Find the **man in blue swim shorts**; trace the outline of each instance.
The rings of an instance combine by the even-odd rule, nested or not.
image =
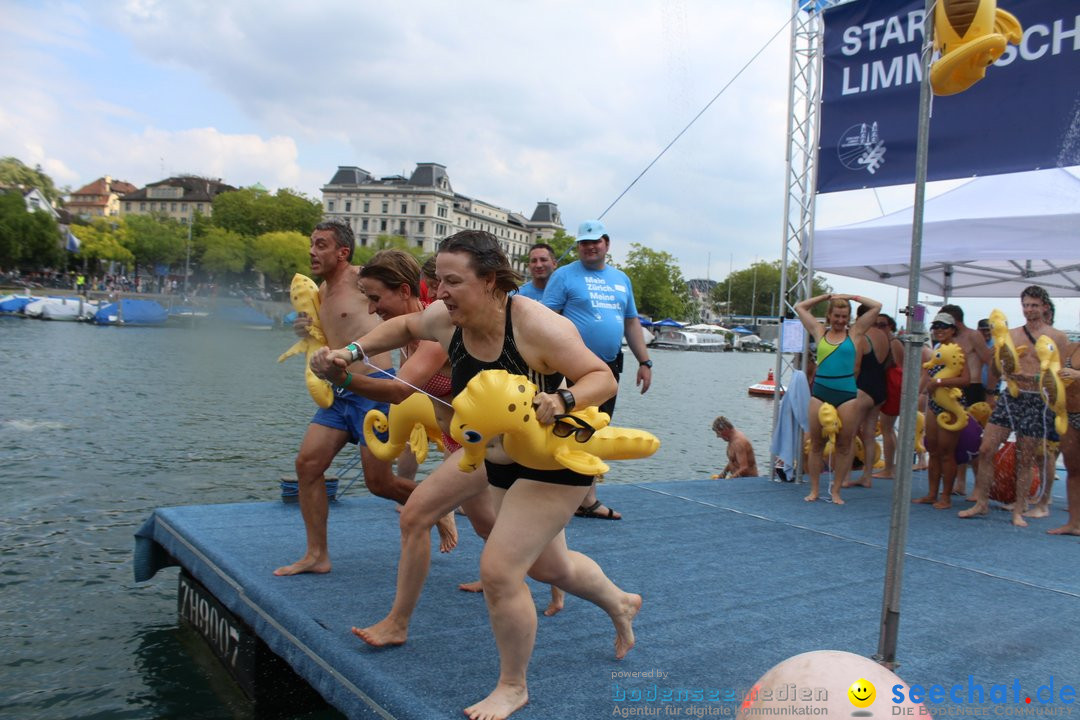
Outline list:
[[[343,447],[350,442],[359,445],[365,484],[371,493],[403,504],[416,486],[415,482],[394,475],[391,463],[377,459],[363,442],[363,419],[371,409],[387,410],[387,404],[374,402],[343,388],[351,382],[351,375],[392,372],[389,354],[384,353],[371,358],[371,366],[360,360],[351,365],[342,387],[336,387],[332,407],[318,410],[308,426],[295,461],[301,514],[305,525],[306,551],[300,560],[274,570],[275,575],[292,575],[302,573],[327,573],[331,568],[327,538],[328,500],[326,495],[324,474]],[[369,311],[368,299],[358,285],[360,267],[350,264],[356,240],[348,224],[332,220],[319,223],[311,236],[309,255],[313,275],[320,277],[320,322],[328,344],[332,348],[342,348],[353,338],[360,337],[377,325],[380,319]],[[312,318],[299,317],[294,324],[294,332],[305,338]]]

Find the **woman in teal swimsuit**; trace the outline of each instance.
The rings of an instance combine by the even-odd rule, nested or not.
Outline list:
[[[834,473],[830,489],[832,503],[844,504],[839,492],[851,469],[853,453],[853,438],[858,428],[859,410],[855,401],[857,394],[856,380],[860,358],[856,350],[860,339],[873,324],[881,308],[881,303],[865,296],[825,294],[796,303],[795,309],[807,331],[817,344],[817,367],[812,388],[809,413],[811,446],[807,469],[810,476],[811,488],[805,500],[814,502],[819,496],[820,475],[824,464],[823,452],[825,443],[818,414],[821,407],[826,402],[836,407],[841,423],[841,429],[837,436],[832,465]],[[869,308],[849,329],[848,324],[851,317],[850,300],[862,303]],[[824,326],[811,313],[811,308],[825,300],[830,301]]]

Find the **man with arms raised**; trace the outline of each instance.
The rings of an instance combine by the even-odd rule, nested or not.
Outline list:
[[[1028,350],[1019,357],[1019,372],[1004,377],[1016,382],[1019,389],[1018,397],[1014,398],[1007,391],[1002,393],[985,428],[979,451],[979,459],[974,492],[975,505],[959,513],[960,518],[980,517],[988,512],[989,489],[994,477],[994,454],[1012,431],[1017,434],[1016,499],[1012,511],[1012,524],[1026,528],[1025,514],[1031,517],[1045,517],[1049,510],[1044,506],[1025,513],[1035,459],[1041,455],[1041,445],[1046,441],[1055,441],[1059,439],[1054,427],[1054,419],[1041,395],[1038,379],[1040,368],[1034,345],[1040,336],[1047,335],[1061,349],[1068,345],[1065,335],[1048,324],[1045,319],[1053,304],[1043,287],[1031,285],[1021,293],[1021,301],[1025,325],[1008,330],[1016,348],[1026,346]]]
[[[308,572],[325,573],[331,569],[327,538],[328,501],[325,490],[324,473],[347,441],[359,444],[365,485],[374,494],[403,504],[416,486],[413,482],[394,476],[390,463],[376,459],[363,442],[363,420],[369,410],[379,409],[386,414],[388,407],[386,403],[378,403],[335,386],[333,406],[317,410],[307,429],[295,462],[299,488],[299,500],[306,533],[306,552],[299,561],[275,570],[274,575],[291,575]],[[312,273],[323,281],[319,288],[321,325],[330,347],[342,347],[352,339],[370,331],[380,320],[368,312],[368,300],[357,284],[359,268],[350,263],[356,242],[349,224],[331,220],[319,223],[311,236],[309,253]],[[298,336],[306,336],[312,319],[300,316],[293,327]],[[382,353],[370,360],[383,370],[391,367],[389,353]],[[347,369],[354,375],[377,371],[358,361]]]
[[[522,285],[518,290],[518,294],[528,297],[539,302],[542,300],[549,278],[556,268],[557,263],[554,249],[546,243],[537,243],[531,246],[529,256],[529,270],[532,280]]]
[[[543,297],[543,304],[567,317],[577,328],[586,346],[608,365],[617,383],[622,372],[623,356],[621,342],[624,335],[631,351],[638,362],[636,383],[644,394],[651,384],[652,368],[637,312],[632,285],[625,273],[605,264],[610,242],[603,224],[598,221],[584,221],[579,227],[576,245],[579,260],[556,270],[549,279]],[[576,516],[618,520],[622,516],[597,500],[594,484],[577,512]],[[615,395],[599,406],[599,410],[613,416],[616,399]]]

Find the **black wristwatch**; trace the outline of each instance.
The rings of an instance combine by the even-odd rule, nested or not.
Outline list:
[[[565,413],[568,413],[572,411],[575,405],[575,399],[572,393],[566,389],[558,389],[557,393],[563,401],[565,406]]]
[[[639,362],[639,366],[644,367],[646,367],[652,369],[653,365],[653,360],[649,359],[642,362]]]

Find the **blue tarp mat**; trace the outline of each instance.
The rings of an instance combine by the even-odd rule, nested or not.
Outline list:
[[[20,313],[26,305],[40,298],[24,297],[16,297],[0,302],[0,313]]]
[[[119,324],[122,309],[123,325],[157,325],[164,324],[167,320],[167,312],[165,308],[155,301],[124,298],[119,303],[110,303],[104,306],[95,314],[93,322],[102,325]]]

